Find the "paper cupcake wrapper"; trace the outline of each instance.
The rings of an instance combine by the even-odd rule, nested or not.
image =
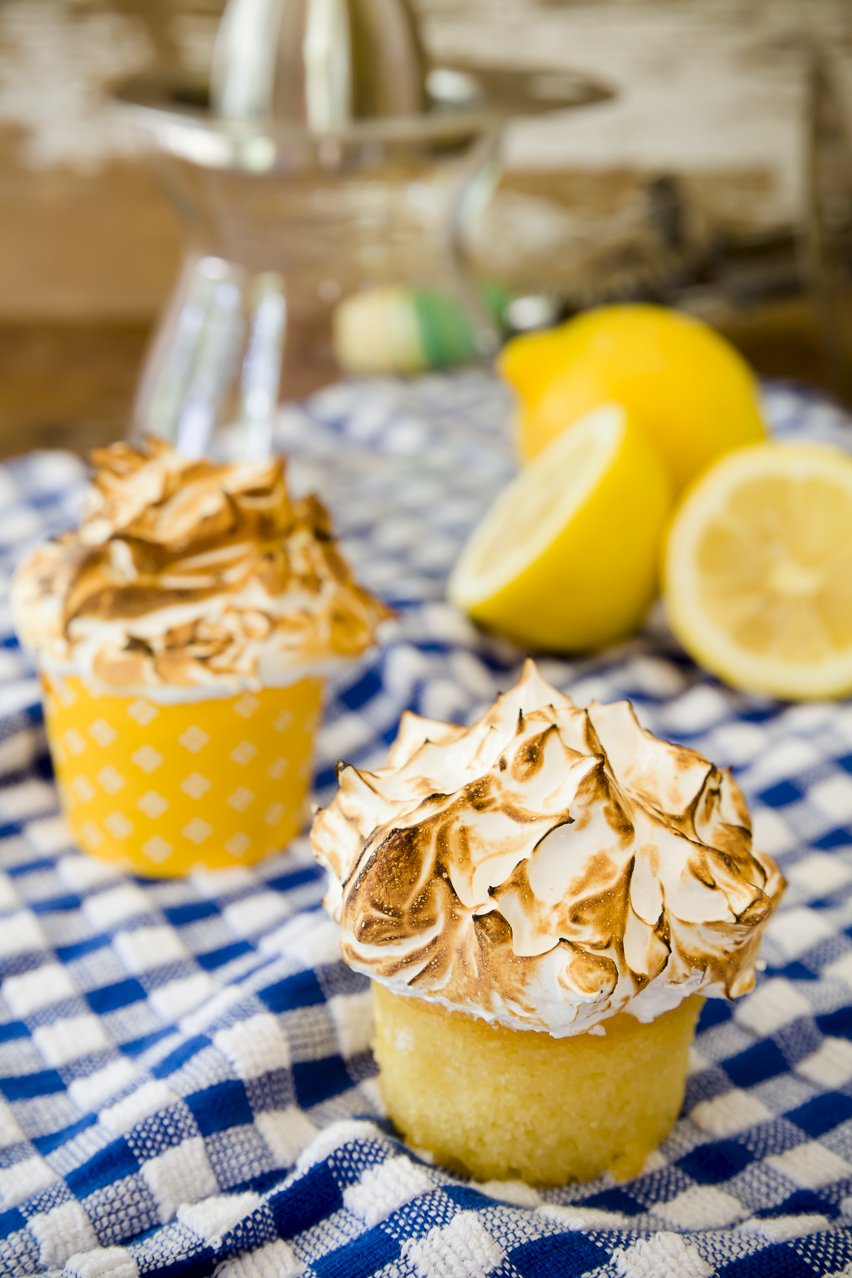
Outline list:
[[[223,868],[252,863],[285,846],[300,828],[306,815],[315,735],[324,689],[320,678],[304,678],[290,685],[177,704],[165,704],[141,696],[94,693],[79,677],[43,677],[46,725],[61,801],[73,835],[83,850],[137,873],[158,876],[181,875],[197,868]]]

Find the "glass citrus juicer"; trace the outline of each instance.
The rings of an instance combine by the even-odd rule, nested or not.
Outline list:
[[[186,225],[186,251],[179,279],[159,324],[143,372],[134,409],[134,432],[160,434],[189,455],[262,456],[269,452],[272,424],[280,400],[297,398],[339,370],[411,373],[490,355],[500,336],[493,308],[465,268],[466,247],[479,211],[488,200],[497,176],[501,124],[510,115],[575,107],[610,96],[601,86],[571,72],[553,76],[449,67],[427,68],[415,19],[405,0],[229,0],[218,31],[209,83],[170,73],[135,78],[117,87],[116,96],[149,138],[167,194]]]

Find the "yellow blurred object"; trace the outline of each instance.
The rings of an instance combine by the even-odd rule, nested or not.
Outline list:
[[[673,499],[668,473],[644,434],[618,405],[605,405],[563,433],[510,483],[473,532],[448,583],[450,600],[478,621],[532,649],[571,651],[600,647],[627,635],[640,624],[656,590],[656,569],[661,533]]]
[[[692,658],[734,686],[787,699],[834,698],[852,692],[852,456],[830,445],[785,443],[759,445],[732,453],[712,466],[687,493],[674,517],[666,542],[663,573],[665,599],[671,627]]]
[[[527,461],[537,455],[565,428],[604,402],[620,402],[659,450],[679,490],[714,459],[732,449],[766,438],[755,379],[748,365],[730,344],[701,321],[662,307],[638,304],[607,306],[584,313],[553,331],[518,337],[506,345],[497,365],[520,399],[516,425],[520,456]]]
[[[137,873],[155,876],[181,875],[200,867],[212,869],[246,865],[284,847],[304,823],[315,735],[324,687],[318,678],[305,678],[287,686],[171,704],[141,696],[94,693],[80,677],[43,677],[46,725],[64,812],[74,837],[84,851]]]

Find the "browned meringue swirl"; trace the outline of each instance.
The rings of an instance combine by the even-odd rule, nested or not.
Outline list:
[[[695,992],[736,997],[751,988],[761,932],[785,885],[773,859],[753,849],[749,814],[733,777],[691,750],[658,740],[641,728],[628,701],[582,709],[543,681],[530,661],[520,682],[469,729],[406,715],[385,767],[373,773],[342,766],[339,793],[314,822],[311,838],[315,856],[331,873],[326,906],[342,926],[342,952],[348,964],[395,989],[518,1028],[545,1030],[556,1036],[585,1031],[623,1009],[648,1022]]]
[[[222,680],[284,682],[293,668],[359,654],[371,643],[376,624],[391,613],[356,583],[333,538],[327,512],[316,496],[293,502],[288,494],[283,460],[226,464],[184,458],[163,441],[151,439],[141,449],[122,442],[92,453],[94,473],[79,527],[40,548],[18,569],[12,598],[22,638],[44,661],[68,665],[112,687],[194,686]]]

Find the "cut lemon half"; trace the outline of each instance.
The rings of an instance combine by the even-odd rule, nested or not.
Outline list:
[[[463,551],[449,582],[449,599],[481,623],[529,648],[568,652],[598,647],[627,635],[638,626],[655,594],[660,537],[674,496],[667,471],[650,442],[619,405],[606,405],[567,428],[509,484],[481,521]]]
[[[677,510],[667,538],[663,574],[666,606],[671,627],[692,658],[734,686],[787,699],[836,697],[852,691],[852,456],[830,445],[783,443],[742,448],[717,462],[694,485]]]

